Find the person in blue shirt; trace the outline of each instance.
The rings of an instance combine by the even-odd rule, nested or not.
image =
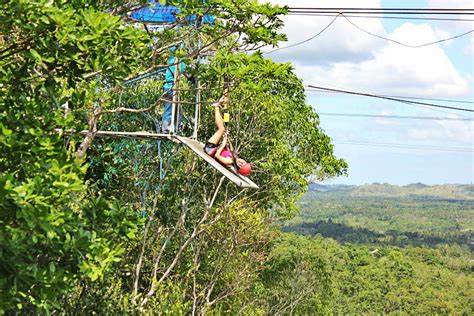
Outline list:
[[[168,60],[168,66],[165,72],[165,81],[163,85],[164,90],[165,94],[165,105],[162,117],[162,133],[168,134],[170,131],[172,115],[173,99],[173,92],[175,72],[178,66],[179,65],[175,65],[177,60],[175,56],[171,56]],[[177,106],[175,114],[176,114],[175,121],[175,132],[177,131],[180,124],[180,118],[181,108]],[[186,67],[184,62],[181,62],[179,66],[180,66],[179,73],[182,74],[184,73]],[[172,52],[177,48],[174,47],[170,48],[170,52]]]

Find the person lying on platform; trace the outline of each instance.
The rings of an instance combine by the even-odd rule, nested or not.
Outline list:
[[[223,96],[219,101],[213,104],[214,110],[215,123],[217,128],[217,130],[213,135],[206,143],[204,147],[205,152],[209,155],[214,158],[222,164],[226,166],[230,166],[234,165],[234,160],[238,170],[237,171],[240,175],[247,176],[249,175],[252,169],[251,164],[242,159],[237,157],[228,147],[228,142],[227,135],[222,116],[221,111],[221,106],[225,100]]]

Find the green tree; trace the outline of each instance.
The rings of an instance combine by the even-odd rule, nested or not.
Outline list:
[[[259,303],[268,314],[287,314],[291,315],[310,314],[328,314],[331,310],[331,298],[332,294],[331,283],[331,276],[328,270],[329,263],[323,255],[322,257],[319,249],[314,247],[314,242],[307,238],[289,234],[283,234],[273,241],[273,245],[264,269],[261,273],[260,282],[256,282],[254,290]]]
[[[82,109],[94,108],[94,84],[90,82],[91,74],[99,73],[111,79],[122,78],[139,65],[136,58],[145,54],[148,38],[144,32],[124,25],[120,19],[94,7],[96,2],[64,1],[6,1],[0,10],[0,90],[1,166],[0,185],[0,224],[1,288],[0,313],[13,309],[33,312],[32,308],[48,312],[57,307],[59,298],[81,278],[98,279],[113,262],[119,260],[125,239],[132,237],[140,222],[135,215],[122,207],[95,194],[84,181],[86,166],[74,156],[74,143],[65,144],[64,138],[56,129],[77,128]],[[71,111],[65,115],[63,107],[67,106]]]
[[[282,24],[279,17],[286,9],[250,1],[213,1],[212,6],[204,7],[200,1],[168,1],[181,7],[179,33],[174,26],[155,33],[127,24],[129,13],[146,2],[41,1],[32,3],[18,0],[9,2],[1,11],[1,40],[5,48],[0,53],[2,151],[2,218],[2,266],[3,310],[55,310],[94,312],[151,312],[172,313],[218,311],[229,312],[245,306],[252,310],[251,298],[246,293],[265,261],[269,239],[268,222],[294,213],[295,202],[307,187],[308,178],[315,174],[324,178],[344,173],[347,167],[345,162],[334,157],[329,137],[320,130],[318,117],[306,103],[301,82],[293,73],[290,65],[265,60],[260,53],[248,54],[236,53],[285,39],[278,31]],[[252,162],[255,168],[254,179],[262,185],[260,190],[253,192],[236,188],[187,149],[170,144],[130,140],[100,141],[95,138],[98,127],[156,131],[160,102],[159,82],[140,81],[132,91],[120,83],[127,79],[138,78],[163,66],[171,53],[168,48],[184,41],[185,46],[172,53],[190,65],[191,70],[204,85],[203,99],[209,102],[221,96],[224,75],[230,79],[232,103],[232,135],[240,155]],[[187,14],[214,14],[216,23],[199,28],[185,23]],[[208,138],[214,130],[211,111],[204,107],[200,139]],[[194,56],[212,50],[216,55],[206,64],[192,67]],[[85,128],[88,134],[81,139],[63,132]],[[183,93],[182,102],[193,101],[191,93]],[[196,46],[196,31],[203,38],[203,46]],[[163,150],[161,161],[157,155],[158,147]],[[138,214],[147,220],[143,227]]]

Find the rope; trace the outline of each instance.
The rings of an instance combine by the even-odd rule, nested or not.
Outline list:
[[[235,172],[238,172],[237,159],[234,148],[229,136],[230,134],[230,130],[228,124],[230,120],[230,116],[228,111],[229,99],[229,84],[227,79],[229,78],[225,77],[224,80],[224,110],[223,117],[225,129],[225,137],[227,137],[227,141],[232,157],[232,164],[235,169]]]

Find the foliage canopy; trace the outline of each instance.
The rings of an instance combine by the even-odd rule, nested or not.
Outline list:
[[[68,312],[159,311],[166,313],[229,311],[241,308],[259,311],[246,292],[258,278],[271,247],[272,233],[267,224],[271,217],[290,217],[294,212],[295,201],[306,190],[308,178],[313,175],[324,178],[344,173],[348,165],[333,155],[329,137],[320,129],[318,117],[305,102],[303,87],[290,66],[264,59],[260,53],[246,54],[241,52],[286,39],[279,31],[282,23],[279,17],[287,9],[246,0],[217,0],[204,7],[201,1],[167,1],[180,7],[182,12],[177,23],[154,33],[130,20],[128,13],[145,5],[145,1],[15,1],[6,1],[0,10],[0,151],[0,195],[1,312],[21,311],[26,313],[62,311]],[[189,71],[207,88],[202,96],[204,100],[216,100],[222,92],[223,76],[228,76],[232,83],[233,136],[240,154],[255,164],[255,180],[263,185],[258,192],[241,191],[223,180],[188,151],[173,144],[127,140],[106,141],[94,139],[97,128],[156,131],[161,104],[160,76],[125,87],[123,82],[152,72],[164,66],[171,53],[188,64]],[[215,24],[198,27],[184,23],[188,14],[213,14],[216,18]],[[211,112],[203,107],[200,136],[203,140],[213,132]],[[207,64],[196,64],[196,56],[206,52],[214,53]],[[88,130],[87,137],[80,137],[68,131]],[[192,93],[183,93],[182,102],[193,101]],[[201,47],[195,42],[198,33],[204,43]],[[173,52],[168,47],[185,44]]]

